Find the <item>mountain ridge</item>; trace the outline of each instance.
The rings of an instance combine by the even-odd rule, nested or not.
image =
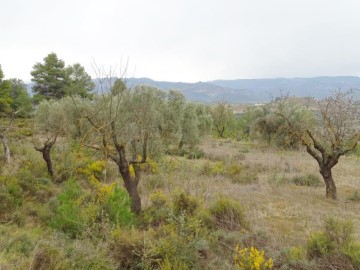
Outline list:
[[[249,79],[217,80],[192,83],[157,81],[147,78],[129,78],[127,84],[130,88],[139,85],[148,85],[159,88],[163,90],[175,89],[180,91],[189,99],[194,101],[211,102],[223,101],[235,103],[252,103],[269,101],[279,95],[287,94],[292,96],[305,97],[323,98],[330,95],[334,91],[340,88],[345,89],[360,89],[360,77],[354,76],[320,76],[316,77],[277,78],[257,79]]]
[[[323,98],[329,96],[336,90],[340,88],[345,90],[352,89],[360,89],[360,77],[354,76],[320,76],[316,77],[275,78],[255,79],[244,79],[201,81],[192,83],[186,82],[159,81],[144,77],[140,78],[129,78],[125,80],[126,85],[130,88],[140,85],[147,85],[158,88],[162,90],[177,90],[183,93],[187,99],[194,101],[210,103],[222,101],[233,103],[256,103],[268,101],[282,95],[287,95],[301,97],[306,97]],[[111,86],[107,83],[103,84],[100,91],[100,79],[93,79],[96,86],[95,92],[108,91]],[[29,93],[31,91],[32,83],[27,85]]]

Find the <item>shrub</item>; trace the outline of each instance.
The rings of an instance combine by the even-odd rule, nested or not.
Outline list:
[[[53,210],[54,214],[49,223],[50,226],[56,229],[61,230],[66,233],[73,237],[81,233],[84,228],[90,220],[92,218],[89,216],[85,214],[87,214],[81,201],[83,193],[79,185],[76,180],[70,178],[65,184],[65,188],[63,192],[59,194],[57,198],[57,202]]]
[[[291,181],[296,185],[300,186],[317,187],[322,186],[323,184],[323,183],[317,175],[311,174],[306,174],[308,175],[300,176],[293,177]]]
[[[217,226],[219,228],[231,230],[246,229],[249,227],[248,222],[245,217],[244,211],[241,205],[236,201],[224,198],[219,198],[211,207],[209,210],[213,219],[213,221]]]
[[[142,163],[140,166],[142,171],[149,174],[159,174],[160,170],[159,168],[159,164],[152,159],[148,157],[146,160],[146,163]],[[140,159],[141,161],[141,158]]]
[[[353,193],[349,198],[349,200],[356,202],[359,202],[360,200],[360,193],[358,191],[354,191]]]
[[[360,245],[353,240],[353,227],[352,222],[336,220],[331,218],[325,221],[324,230],[320,232],[315,233],[309,238],[307,246],[307,254],[310,259],[318,259],[325,268],[321,269],[328,269],[332,268],[339,269],[360,269]]]
[[[213,164],[210,162],[206,162],[203,166],[201,170],[201,174],[208,176],[215,176],[223,174],[225,172],[225,168],[223,162],[221,161],[219,161],[214,164]]]
[[[149,226],[148,225],[152,226],[157,227],[162,224],[166,223],[166,221],[170,214],[172,210],[169,204],[170,204],[166,196],[161,191],[157,191],[152,194],[150,194],[150,196],[151,206],[146,209],[142,212],[142,222],[143,220],[145,226]]]
[[[165,260],[159,263],[159,269],[162,270],[188,270],[189,268],[186,264],[176,259],[175,258],[172,262],[169,258],[166,258]]]
[[[272,258],[266,259],[264,252],[265,251],[260,251],[257,249],[253,247],[240,249],[238,245],[237,245],[235,250],[235,254],[233,258],[233,262],[236,268],[236,269],[243,270],[259,270],[272,269],[273,267],[273,262]]]
[[[46,202],[52,195],[53,197],[53,188],[51,185],[51,180],[47,178],[43,177],[36,178],[32,173],[32,172],[27,169],[21,169],[16,173],[15,177],[19,179],[19,184],[26,195],[28,197],[33,197],[38,201],[42,202]]]
[[[279,187],[279,186],[288,184],[292,181],[284,175],[282,174],[275,173],[271,175],[270,176],[268,179],[268,184],[274,188]]]
[[[195,265],[196,265],[201,255],[206,253],[208,249],[208,232],[199,219],[195,217],[186,215],[184,212],[179,215],[171,215],[167,220],[167,224],[162,226],[157,232],[156,239],[158,239],[156,244],[159,256],[164,260],[169,260],[171,265],[181,265],[182,269],[196,269]]]
[[[198,207],[199,206],[199,202],[193,197],[183,192],[174,195],[173,202],[173,209],[175,214],[178,215],[181,213],[185,213],[189,215],[193,215]]]
[[[20,185],[19,186],[19,181],[16,177],[12,176],[4,176],[0,178],[0,202],[1,200],[0,207],[0,221],[7,221],[11,219],[15,210],[22,204],[23,200],[23,191]]]
[[[153,243],[157,242],[153,240],[153,232],[145,232],[134,229],[124,229],[119,227],[114,229],[112,233],[112,239],[110,242],[110,252],[114,259],[118,262],[119,266],[118,269],[145,269],[140,265],[144,266],[144,258],[148,259],[147,260],[147,264],[152,264],[152,261],[155,265],[155,258],[157,254],[156,250],[148,246],[148,243],[150,246],[150,239]]]
[[[228,177],[233,178],[239,175],[245,168],[241,165],[237,163],[232,163],[226,166],[226,173]]]
[[[103,209],[108,216],[109,220],[114,224],[118,224],[120,225],[127,226],[131,225],[135,223],[135,218],[133,214],[130,210],[130,201],[129,197],[127,193],[121,189],[116,186],[111,193],[105,199],[103,206]]]
[[[200,159],[204,157],[205,156],[205,152],[199,148],[198,147],[195,147],[191,148],[184,148],[178,149],[180,148],[172,149],[167,151],[167,154],[179,156],[185,157],[188,159]]]
[[[256,172],[254,171],[248,170],[244,170],[238,175],[233,176],[231,179],[232,183],[241,184],[252,184],[257,182],[258,180],[258,176]]]
[[[308,261],[306,257],[306,250],[300,246],[296,246],[298,247],[284,248],[280,251],[279,257],[278,255],[275,260],[276,262],[277,263],[273,266],[277,269],[284,270],[292,269],[301,270],[318,270],[318,268],[315,261]]]

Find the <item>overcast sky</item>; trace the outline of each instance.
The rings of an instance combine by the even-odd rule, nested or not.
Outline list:
[[[7,79],[14,76],[28,82],[31,78],[30,72],[35,62],[41,62],[48,53],[55,52],[66,64],[81,63],[91,76],[95,76],[91,64],[94,59],[99,66],[122,66],[128,58],[129,76],[148,77],[157,80],[184,81],[190,82],[220,79],[289,77],[304,77],[324,75],[360,75],[360,1],[356,0],[215,0],[96,0],[0,0],[0,63]]]

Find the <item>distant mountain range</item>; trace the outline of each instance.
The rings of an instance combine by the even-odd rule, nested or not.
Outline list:
[[[149,85],[164,90],[168,90],[173,89],[182,92],[188,100],[203,102],[213,102],[224,101],[232,103],[255,103],[268,101],[282,95],[286,95],[302,97],[307,97],[322,98],[330,95],[335,90],[340,88],[345,90],[350,89],[360,89],[360,77],[352,76],[344,76],[332,77],[322,76],[324,77],[300,78],[286,78],[264,79],[249,79],[227,80],[216,80],[212,81],[191,83],[177,82],[157,81],[147,78],[128,78],[126,81],[127,86],[131,88],[137,85]],[[99,79],[94,79],[95,85],[99,85]],[[103,89],[108,90],[109,86],[103,85]],[[30,83],[27,88],[32,88]]]
[[[205,102],[211,102],[224,101],[232,103],[254,103],[268,101],[282,95],[287,95],[301,97],[307,97],[322,98],[330,95],[336,90],[340,88],[345,90],[350,89],[360,89],[360,77],[350,76],[344,76],[332,77],[322,76],[324,77],[300,78],[286,78],[264,79],[249,79],[227,80],[218,80],[203,82],[191,83],[156,81],[146,78],[131,78],[127,80],[127,86],[132,87],[139,85],[150,85],[164,90],[175,89],[181,91],[189,100]]]

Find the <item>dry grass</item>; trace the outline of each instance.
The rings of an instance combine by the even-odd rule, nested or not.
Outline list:
[[[281,151],[258,146],[250,143],[225,140],[218,140],[208,139],[201,146],[207,156],[214,160],[223,160],[239,158],[238,162],[254,168],[259,174],[259,181],[255,184],[244,185],[234,184],[224,176],[205,176],[200,174],[200,169],[206,160],[188,160],[181,158],[176,158],[177,168],[165,176],[164,190],[171,194],[175,189],[183,189],[195,196],[206,205],[210,205],[217,196],[221,194],[239,201],[244,206],[253,231],[264,231],[270,239],[272,245],[276,248],[304,244],[309,234],[321,228],[325,219],[331,217],[350,220],[354,223],[356,240],[360,241],[360,221],[357,216],[360,211],[360,202],[355,202],[348,199],[354,191],[359,190],[360,184],[360,168],[357,158],[352,156],[342,158],[333,171],[334,176],[338,189],[338,201],[326,200],[324,187],[317,188],[296,186],[290,183],[273,186],[269,184],[269,180],[274,174],[290,178],[295,175],[316,174],[320,176],[316,162],[306,152],[290,151]],[[147,181],[145,176],[143,183]]]

